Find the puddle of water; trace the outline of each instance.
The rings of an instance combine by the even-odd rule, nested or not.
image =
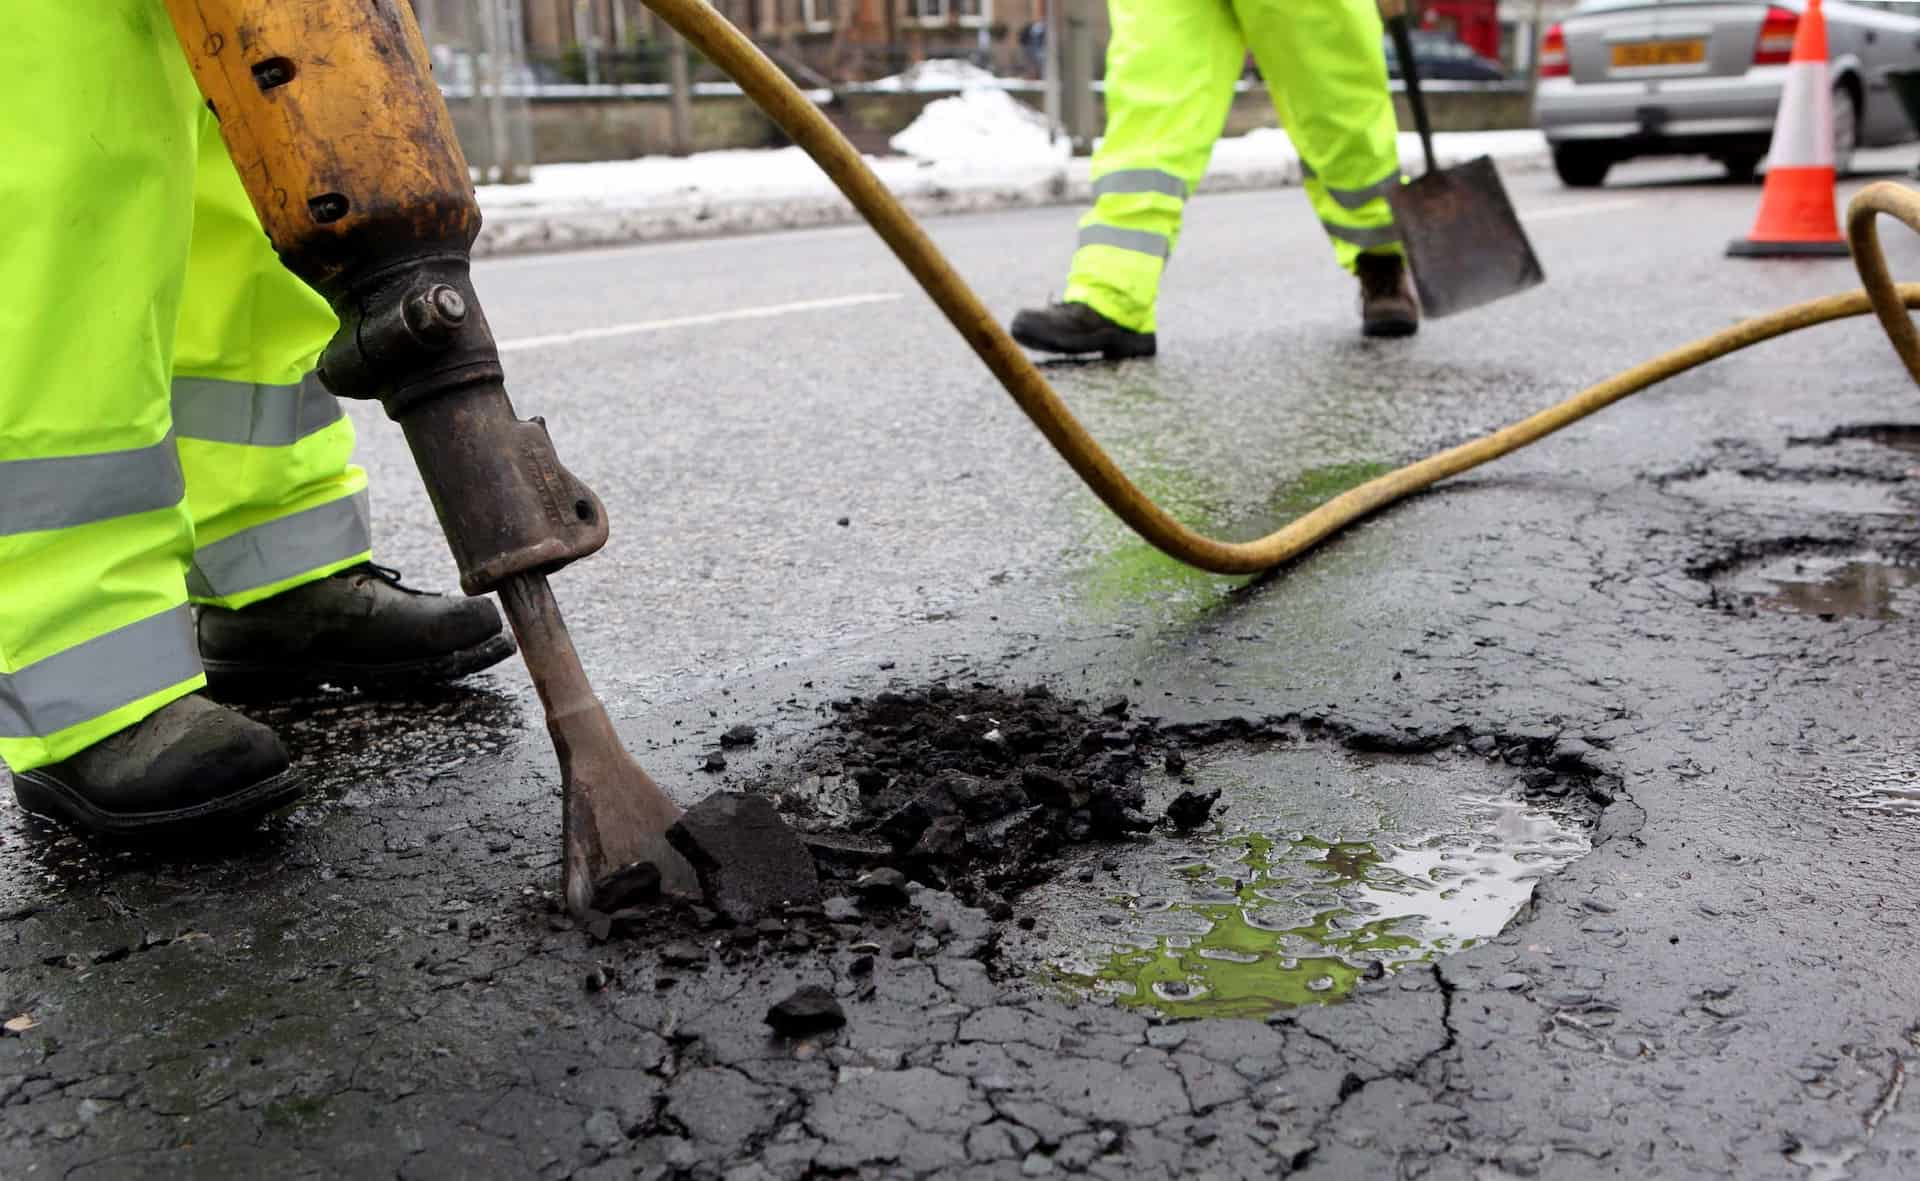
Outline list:
[[[1102,996],[1172,1015],[1257,1017],[1286,1006],[1330,1001],[1348,992],[1364,974],[1459,950],[1498,933],[1529,898],[1536,879],[1559,870],[1591,848],[1579,820],[1520,800],[1508,769],[1471,758],[1361,756],[1338,748],[1305,747],[1219,752],[1192,766],[1201,788],[1220,787],[1231,808],[1210,828],[1185,838],[1164,838],[1086,862],[1113,864],[1086,884],[1079,864],[1023,899],[1038,919],[1038,934],[1014,936],[1003,945],[1003,955],[1076,994]],[[1152,786],[1164,798],[1182,785],[1161,782]]]
[[[1670,483],[1669,490],[1686,498],[1724,503],[1747,509],[1786,509],[1804,513],[1855,515],[1900,515],[1913,511],[1894,497],[1889,485],[1855,481],[1811,481],[1760,479],[1728,471],[1715,470],[1699,477]]]
[[[1920,567],[1894,564],[1879,554],[1843,555],[1784,555],[1740,569],[1722,581],[1723,593],[1752,598],[1756,607],[1792,614],[1887,620],[1920,613]]]
[[[1809,774],[1812,781],[1840,803],[1848,813],[1911,818],[1920,818],[1920,755],[1899,751],[1842,751],[1824,753],[1821,763]]]

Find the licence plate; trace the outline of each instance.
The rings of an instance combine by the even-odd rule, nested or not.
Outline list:
[[[1611,47],[1611,60],[1613,68],[1639,68],[1699,64],[1705,61],[1705,41],[1701,39],[1651,41],[1617,44]]]

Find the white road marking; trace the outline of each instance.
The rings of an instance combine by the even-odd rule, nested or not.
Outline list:
[[[475,273],[563,263],[590,263],[641,254],[651,261],[663,255],[696,250],[711,250],[743,245],[764,247],[769,237],[777,236],[783,244],[869,236],[873,233],[865,224],[790,230],[765,231],[615,244],[577,249],[495,255],[474,259]]]
[[[904,298],[900,292],[858,294],[751,307],[694,315],[625,323],[560,333],[526,337],[500,342],[497,346],[499,352],[508,353],[582,341],[650,333],[684,327],[769,318],[796,313],[827,310],[895,301]]]
[[[1546,221],[1597,213],[1616,212],[1638,207],[1649,203],[1649,198],[1637,197],[1598,200],[1545,208],[1538,211],[1520,211],[1522,222]]]

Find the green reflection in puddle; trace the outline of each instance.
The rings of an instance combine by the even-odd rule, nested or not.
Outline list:
[[[1195,611],[1253,580],[1253,576],[1219,576],[1200,571],[1163,554],[1113,520],[1117,541],[1086,568],[1085,597],[1097,609],[1144,601]],[[1355,462],[1309,469],[1278,489],[1263,509],[1249,518],[1234,522],[1236,534],[1256,538],[1393,468],[1385,463]],[[1216,508],[1224,498],[1210,491],[1204,479],[1150,463],[1136,476],[1141,487],[1168,511],[1201,531],[1219,527],[1224,513]]]
[[[1392,868],[1372,843],[1331,842],[1304,835],[1282,843],[1257,833],[1228,838],[1222,852],[1239,849],[1232,873],[1208,862],[1179,867],[1174,872],[1202,891],[1189,901],[1159,902],[1123,895],[1121,905],[1177,917],[1183,930],[1156,935],[1149,945],[1118,949],[1090,974],[1056,970],[1056,981],[1072,991],[1104,993],[1125,1004],[1149,1007],[1176,1017],[1261,1017],[1278,1007],[1325,1002],[1350,992],[1370,961],[1387,966],[1427,959],[1437,953],[1471,946],[1477,940],[1425,940],[1405,930],[1410,916],[1368,917],[1366,902],[1330,905],[1304,916],[1304,921],[1273,920],[1269,893],[1298,900],[1302,890],[1363,886],[1367,890],[1409,895],[1433,888]],[[1326,954],[1292,954],[1312,949]]]

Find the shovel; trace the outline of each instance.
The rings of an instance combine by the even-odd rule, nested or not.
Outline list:
[[[1423,99],[1406,19],[1403,13],[1387,18],[1425,158],[1425,174],[1393,189],[1387,199],[1401,234],[1424,313],[1434,319],[1465,311],[1544,282],[1544,274],[1508,198],[1491,158],[1484,156],[1447,170],[1440,170],[1433,150],[1431,125]]]

